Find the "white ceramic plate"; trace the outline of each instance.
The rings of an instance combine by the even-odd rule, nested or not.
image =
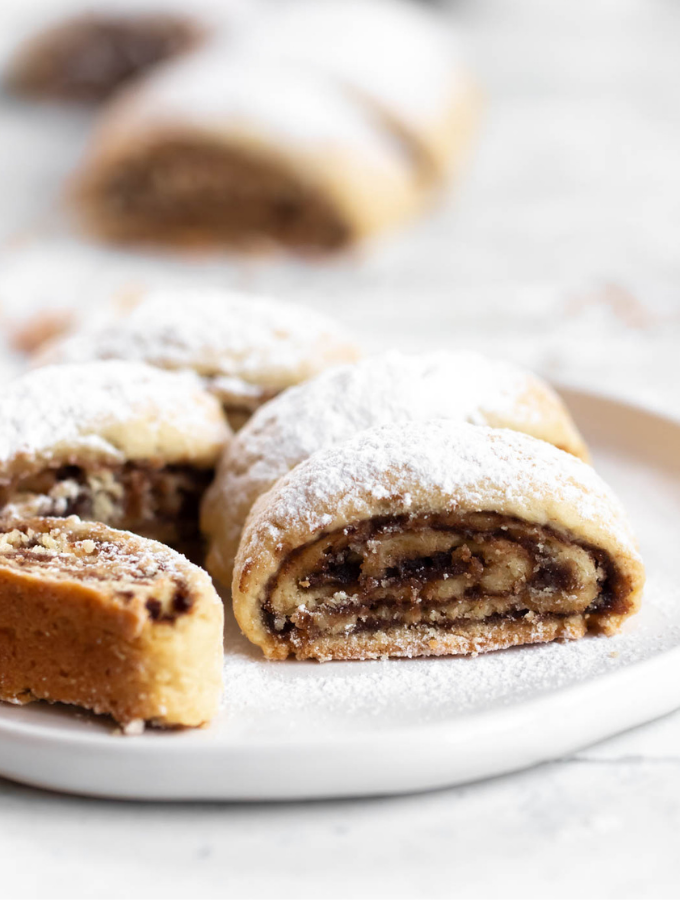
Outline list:
[[[593,449],[597,467],[621,495],[637,528],[649,575],[643,609],[616,638],[589,638],[573,644],[528,647],[472,658],[333,663],[266,662],[231,626],[227,638],[224,710],[208,730],[176,733],[150,732],[128,739],[114,733],[110,723],[66,708],[35,704],[20,708],[0,704],[0,774],[33,785],[79,793],[119,798],[191,800],[252,800],[369,795],[430,789],[503,773],[557,757],[680,707],[680,580],[675,570],[680,540],[680,424],[625,404],[581,392],[567,391],[566,398]]]

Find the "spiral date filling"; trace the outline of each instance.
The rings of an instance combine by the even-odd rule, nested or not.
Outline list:
[[[493,513],[479,513],[462,516],[396,517],[362,523],[325,536],[292,552],[270,582],[264,607],[264,621],[271,632],[297,646],[321,637],[402,627],[450,629],[465,623],[504,619],[542,619],[625,610],[628,588],[619,577],[606,553],[597,548],[577,543],[557,531]]]
[[[101,212],[106,226],[119,236],[155,240],[247,244],[266,239],[301,248],[332,250],[342,247],[352,238],[348,227],[328,201],[282,166],[251,156],[235,148],[177,139],[160,143],[134,158],[127,158],[106,173],[102,181],[84,192],[83,199]]]
[[[190,587],[182,576],[172,569],[162,555],[140,553],[134,545],[102,538],[94,531],[71,532],[68,520],[63,527],[50,520],[47,529],[40,530],[45,520],[31,519],[23,522],[10,522],[0,528],[0,565],[30,573],[39,579],[78,581],[85,584],[107,582],[113,586],[112,592],[124,606],[141,596],[150,619],[155,622],[173,622],[193,608],[194,600]]]
[[[211,471],[184,465],[157,466],[150,463],[129,462],[119,466],[86,468],[78,465],[66,465],[45,469],[0,486],[0,507],[5,516],[24,518],[39,516],[65,517],[74,514],[84,519],[95,520],[167,543],[192,554],[199,542],[198,511],[200,500],[211,479]]]

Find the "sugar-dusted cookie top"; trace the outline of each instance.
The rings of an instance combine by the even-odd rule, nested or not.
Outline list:
[[[203,512],[204,527],[212,540],[209,564],[220,579],[228,580],[242,525],[256,498],[271,487],[277,479],[320,448],[337,445],[368,428],[383,424],[441,418],[521,431],[555,444],[578,456],[587,457],[587,449],[562,401],[546,383],[523,368],[466,351],[442,351],[412,355],[393,351],[325,372],[308,382],[288,390],[257,412],[223,455],[214,484],[206,496]]]
[[[117,361],[103,361],[43,367],[19,376],[0,392],[0,475],[4,480],[46,466],[97,461],[109,463],[130,460],[150,460],[161,464],[186,463],[199,467],[211,467],[231,434],[218,401],[205,390],[200,379],[191,372],[168,372],[140,363]]]
[[[470,83],[455,32],[445,15],[422,4],[399,0],[293,0],[278,6],[241,37],[251,52],[269,60],[278,59],[309,69],[310,77],[330,77],[379,110],[424,159],[438,168],[446,167],[455,110],[469,100]]]
[[[251,513],[239,557],[247,557],[259,541],[274,546],[296,534],[319,533],[365,517],[398,514],[416,515],[433,511],[491,511],[574,532],[580,538],[611,543],[612,549],[638,558],[636,543],[627,515],[615,494],[591,466],[550,444],[515,431],[473,426],[441,418],[422,422],[405,422],[369,429],[336,446],[323,448],[301,463],[257,501]]]
[[[251,409],[284,388],[307,379],[335,363],[351,361],[358,356],[358,350],[345,330],[331,319],[311,309],[282,301],[207,287],[154,289],[145,293],[131,310],[100,317],[50,346],[40,357],[39,362],[70,362],[101,359],[135,360],[166,369],[192,369],[206,379],[209,387],[229,406]]]
[[[591,466],[544,441],[516,432],[433,418],[425,422],[401,422],[364,431],[340,445],[322,448],[289,472],[257,500],[246,523],[236,559],[232,590],[236,617],[244,633],[272,658],[363,659],[384,656],[417,656],[485,652],[519,644],[581,638],[588,630],[612,635],[639,607],[645,572],[630,525],[619,500]]]

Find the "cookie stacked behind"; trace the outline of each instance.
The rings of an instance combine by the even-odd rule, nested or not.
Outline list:
[[[16,93],[40,99],[94,103],[102,102],[128,81],[143,74],[161,62],[193,49],[201,43],[205,35],[200,23],[187,14],[160,12],[134,12],[122,13],[112,9],[107,12],[86,12],[58,22],[40,31],[20,46],[10,63],[5,78],[7,86]]]
[[[258,407],[286,388],[304,381],[335,364],[355,360],[359,354],[356,344],[338,323],[312,309],[281,301],[208,287],[151,289],[138,294],[131,309],[114,308],[83,323],[72,333],[46,347],[34,361],[38,364],[116,359],[142,362],[167,370],[190,369],[201,378],[206,388],[221,401],[230,424],[235,429],[241,427]]]
[[[225,41],[225,51],[260,10],[257,0],[224,0],[218,4],[208,0],[195,0],[190,4],[180,0],[104,0],[96,4],[83,0],[68,0],[67,4],[31,4],[30,16],[18,10],[10,10],[12,21],[4,22],[16,45],[3,68],[4,86],[17,95],[42,101],[65,102],[93,105],[104,103],[118,91],[174,59],[210,43]]]
[[[441,418],[521,431],[551,443],[584,459],[589,455],[584,442],[560,398],[545,382],[522,368],[465,351],[439,352],[411,355],[392,351],[354,364],[335,368],[297,387],[288,390],[258,411],[225,450],[219,464],[215,482],[207,493],[202,512],[202,527],[209,540],[208,568],[226,585],[231,583],[233,565],[244,523],[256,499],[275,485],[277,480],[319,449],[337,446],[360,432],[378,425]]]
[[[12,381],[0,396],[0,510],[17,517],[77,515],[136,532],[192,553],[199,548],[198,511],[202,496],[212,478],[214,466],[231,433],[219,401],[205,390],[198,376],[190,372],[167,372],[141,363],[105,361],[38,368]]]

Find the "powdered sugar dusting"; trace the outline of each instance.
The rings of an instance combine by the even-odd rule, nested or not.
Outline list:
[[[298,0],[281,6],[246,36],[250,52],[293,61],[332,75],[411,128],[424,120],[443,116],[460,72],[460,57],[450,25],[435,12],[412,3],[387,0]]]
[[[285,393],[261,410],[240,434],[234,452],[249,468],[249,477],[270,484],[283,473],[321,447],[337,444],[366,428],[402,421],[422,421],[442,417],[481,425],[489,422],[489,416],[509,418],[517,416],[535,423],[541,414],[529,406],[518,409],[519,400],[538,380],[525,369],[466,351],[449,352],[443,351],[413,355],[391,350],[352,365],[329,370],[311,381]]]
[[[0,397],[0,463],[7,464],[20,456],[47,459],[80,452],[120,461],[124,460],[126,436],[121,433],[127,425],[131,430],[126,443],[140,443],[142,434],[148,439],[144,442],[159,451],[164,435],[190,435],[200,457],[209,448],[214,454],[227,438],[228,430],[216,400],[205,392],[198,376],[188,372],[172,373],[138,363],[109,361],[45,367],[31,371],[10,382]]]
[[[320,448],[339,445],[363,430],[383,424],[413,421],[421,422],[440,417],[473,424],[505,425],[542,436],[544,423],[569,420],[555,394],[527,370],[468,351],[422,353],[413,355],[392,351],[353,364],[328,370],[305,384],[291,388],[259,410],[237,436],[221,462],[218,476],[208,496],[207,509],[213,506],[220,523],[216,530],[235,541],[255,499],[287,472]],[[522,399],[536,389],[544,400],[542,407]]]
[[[171,745],[179,741],[195,747],[194,766],[200,766],[202,747],[215,754],[223,748],[226,756],[240,746],[245,757],[265,742],[274,747],[283,740],[303,747],[328,741],[361,743],[365,734],[380,733],[386,746],[403,736],[402,728],[411,728],[414,739],[430,737],[418,730],[422,724],[450,723],[449,736],[455,736],[458,725],[465,729],[465,717],[476,712],[516,709],[519,722],[527,722],[525,702],[579,684],[592,684],[603,675],[630,674],[625,680],[611,686],[610,691],[631,692],[631,705],[642,711],[650,683],[642,671],[629,672],[631,666],[680,647],[680,590],[676,568],[677,529],[668,526],[677,515],[677,470],[657,466],[648,446],[629,430],[593,447],[597,468],[620,493],[640,534],[642,550],[649,572],[641,611],[625,623],[623,633],[613,638],[588,637],[575,643],[532,646],[466,658],[404,659],[362,662],[274,662],[265,660],[260,650],[242,637],[228,609],[224,667],[225,692],[222,711],[208,729],[171,736]],[[96,732],[107,734],[110,725],[60,708],[35,706],[19,711],[27,725],[79,732],[86,738]],[[140,740],[153,742],[155,752],[161,754],[169,736],[148,731]],[[541,721],[533,719],[534,747],[541,751]],[[568,706],[555,696],[556,709],[563,712]],[[608,407],[597,406],[597,416]],[[496,740],[490,735],[479,741]]]
[[[154,126],[179,123],[186,127],[251,136],[255,141],[270,142],[275,149],[313,153],[356,154],[361,163],[379,179],[398,180],[411,177],[409,154],[395,136],[379,127],[379,117],[358,103],[340,86],[328,79],[310,78],[307,72],[274,60],[261,60],[248,53],[238,53],[238,45],[218,46],[192,54],[162,67],[138,88],[133,88],[111,107],[102,125],[104,136],[110,129],[124,131],[138,129],[143,132]]]
[[[403,495],[419,494],[421,509],[426,510],[430,496],[441,497],[453,508],[464,502],[466,509],[495,511],[542,523],[554,522],[587,534],[591,526],[606,525],[608,534],[629,553],[635,554],[635,542],[625,511],[611,489],[590,466],[546,443],[516,432],[467,425],[439,419],[423,423],[405,423],[370,429],[337,447],[320,450],[281,479],[254,507],[244,538],[246,548],[257,542],[259,534],[267,532],[276,540],[284,540],[291,527],[312,533],[328,528],[327,515],[331,512],[336,522],[374,516],[376,501],[397,498],[383,512],[404,512]]]
[[[77,332],[47,349],[42,359],[54,362],[111,359],[137,360],[170,369],[191,368],[203,376],[220,376],[220,389],[231,394],[249,396],[263,388],[280,389],[310,377],[333,363],[354,359],[358,352],[346,332],[331,319],[312,310],[290,303],[207,287],[149,290],[133,309],[123,316],[112,310],[104,320],[99,316],[92,323],[85,322]]]

